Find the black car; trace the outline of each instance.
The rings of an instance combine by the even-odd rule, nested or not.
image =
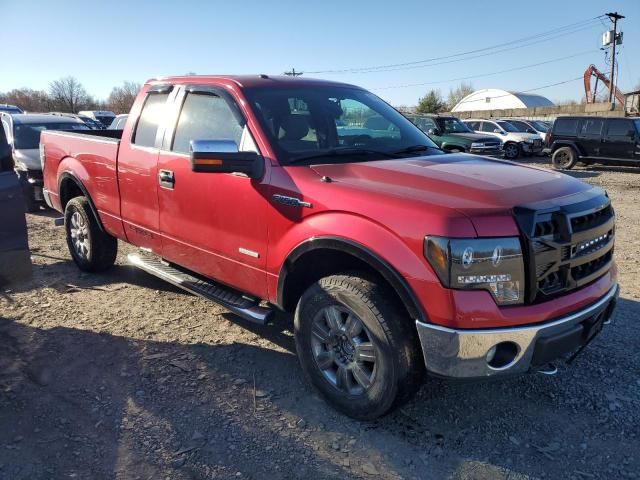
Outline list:
[[[595,163],[612,165],[619,164],[635,164],[640,165],[640,118],[610,117],[558,117],[546,137],[546,149],[551,155],[553,167],[557,169],[570,169],[578,163],[587,164]]]
[[[31,261],[27,238],[27,230],[25,216],[25,203],[19,179],[14,170],[14,164],[10,147],[7,141],[4,130],[0,127],[0,286],[20,280],[28,279],[31,274]]]

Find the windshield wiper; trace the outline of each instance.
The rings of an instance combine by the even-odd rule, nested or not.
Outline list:
[[[398,153],[394,152],[387,152],[371,149],[352,147],[343,147],[329,150],[321,153],[317,153],[298,157],[289,160],[287,164],[289,165],[312,159],[321,158],[325,158],[364,155],[381,155],[390,158],[398,158]]]
[[[419,145],[413,145],[397,151],[394,151],[393,154],[398,155],[406,153],[411,153],[424,151],[435,148],[427,145],[417,144]]]

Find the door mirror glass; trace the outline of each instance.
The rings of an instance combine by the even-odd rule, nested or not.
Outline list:
[[[261,178],[264,172],[264,158],[254,152],[243,152],[239,151],[236,142],[232,140],[190,140],[190,154],[192,171],[197,172],[224,173],[240,173],[254,179]]]
[[[438,136],[440,135],[440,131],[436,128],[429,128],[427,132],[428,135],[432,136]]]
[[[500,133],[498,134],[504,133],[499,129],[497,128],[492,131],[495,133]]]

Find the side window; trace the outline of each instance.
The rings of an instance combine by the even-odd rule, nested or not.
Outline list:
[[[630,134],[635,131],[633,123],[629,120],[623,119],[608,119],[607,122],[607,135],[609,138],[620,139],[618,140],[626,139],[628,140],[631,136]]]
[[[480,129],[480,122],[474,121],[470,122],[465,122],[472,130],[477,131]]]
[[[132,143],[139,146],[148,147],[154,147],[157,132],[159,125],[163,118],[165,110],[168,93],[152,93],[147,96],[132,139]]]
[[[498,129],[497,125],[496,125],[491,122],[489,122],[483,121],[482,124],[481,131],[487,132],[491,132],[493,133],[495,129]]]
[[[0,172],[13,170],[13,161],[12,156],[11,149],[5,137],[5,132],[4,128],[0,128]],[[6,124],[2,121],[3,127]]]
[[[591,136],[600,136],[602,131],[602,127],[604,122],[602,119],[584,119],[581,130],[582,135]]]
[[[575,135],[577,130],[578,123],[578,119],[572,118],[563,118],[561,117],[556,119],[554,126],[554,134],[559,135]]]
[[[233,114],[225,99],[219,96],[212,94],[188,93],[183,104],[176,128],[171,151],[182,153],[189,153],[190,140],[233,140],[240,147],[243,134],[243,127]]]

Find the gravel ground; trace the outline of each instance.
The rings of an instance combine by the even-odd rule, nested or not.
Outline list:
[[[618,214],[616,253],[622,290],[616,319],[570,367],[561,364],[555,377],[533,374],[500,382],[455,383],[429,379],[415,399],[399,411],[373,423],[356,422],[334,412],[303,381],[294,352],[290,318],[280,314],[273,325],[262,327],[249,324],[218,307],[125,265],[125,255],[133,249],[121,243],[117,265],[105,275],[82,275],[70,260],[62,229],[53,226],[51,211],[28,216],[34,271],[34,280],[0,293],[0,479],[36,479],[381,478],[517,479],[522,478],[638,478],[640,472],[640,360],[638,354],[640,290],[637,282],[640,268],[640,170],[606,167],[575,170],[569,173],[608,190]]]

